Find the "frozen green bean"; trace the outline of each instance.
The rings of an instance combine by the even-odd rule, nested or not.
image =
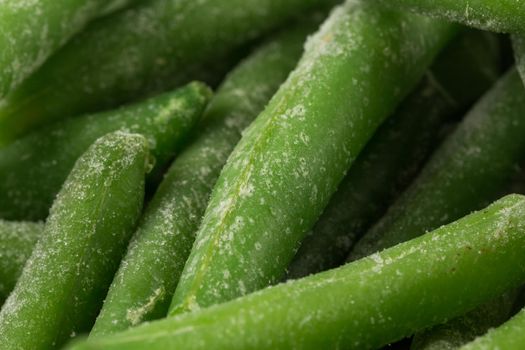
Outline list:
[[[516,297],[516,291],[505,293],[505,294],[474,310],[445,324],[439,325],[416,335],[411,346],[410,350],[455,350],[479,336],[484,334],[491,328],[499,325],[508,319],[511,314]]]
[[[350,255],[350,259],[356,259],[413,238],[458,218],[484,205],[494,199],[511,179],[520,162],[525,158],[525,117],[525,90],[516,69],[512,68],[473,108],[458,127],[442,144],[423,169],[418,177],[389,209],[383,218],[370,229],[356,245]]]
[[[492,0],[374,0],[377,2],[398,9],[409,9],[417,13],[432,16],[446,20],[458,22],[470,26],[485,30],[508,33],[525,33],[525,2],[518,0],[500,0],[496,1]]]
[[[49,60],[40,70],[0,103],[0,145],[10,142],[14,138],[37,126],[45,124],[54,119],[110,108],[154,91],[170,89],[189,80],[201,79],[201,72],[220,61],[222,56],[264,33],[289,21],[291,17],[318,8],[328,6],[340,0],[198,0],[149,0],[129,9],[96,21]]]
[[[51,54],[65,43],[76,33],[80,31],[89,21],[100,16],[140,0],[70,0],[66,1],[46,0],[33,1],[9,0],[0,1],[0,100],[13,88],[17,86],[42,64]]]
[[[302,52],[302,46],[307,34],[313,30],[313,26],[302,23],[301,27],[284,32],[264,45],[242,63],[228,76],[207,108],[196,139],[180,154],[168,171],[156,194],[150,203],[113,283],[90,336],[98,336],[123,330],[144,321],[166,316],[170,301],[194,240],[194,236],[203,214],[213,186],[228,156],[240,138],[242,130],[256,117],[296,64]]]
[[[319,216],[352,162],[379,125],[415,85],[438,52],[456,32],[456,26],[414,15],[382,10],[366,2],[350,0],[335,10],[319,30],[305,45],[305,52],[298,65],[264,110],[247,130],[224,167],[213,191],[194,245],[179,282],[170,309],[171,315],[226,301],[265,287],[281,279],[301,240]]]
[[[199,120],[211,94],[209,89],[200,83],[192,83],[185,87],[117,110],[72,119],[62,122],[58,122],[36,131],[0,150],[0,217],[12,220],[42,220],[46,218],[53,200],[76,160],[96,139],[110,132],[120,130],[143,134],[150,140],[152,152],[156,159],[156,166],[150,177],[156,177],[178,151],[190,131]]]
[[[34,246],[41,235],[43,230],[43,224],[30,222],[12,222],[0,220],[0,305],[12,290],[19,276],[26,261],[30,256]]]
[[[0,348],[12,350],[34,350],[59,348],[69,337],[89,330],[95,318],[127,243],[141,212],[144,196],[144,178],[149,165],[147,140],[142,135],[117,132],[98,139],[78,160],[53,205],[42,236],[25,266],[18,282],[0,312]]]
[[[525,280],[525,196],[513,195],[504,198],[482,211],[477,212],[432,233],[345,266],[257,292],[230,302],[164,320],[152,322],[118,334],[89,340],[69,347],[76,350],[201,349],[374,349],[407,336],[418,330],[461,314],[511,288],[516,287]]]
[[[378,220],[394,199],[408,184],[417,173],[440,136],[443,124],[464,111],[487,89],[496,81],[499,74],[499,47],[497,38],[492,34],[470,30],[460,36],[450,44],[438,58],[430,70],[409,97],[403,102],[394,115],[387,120],[376,133],[351,168],[313,229],[304,240],[288,270],[288,278],[297,278],[338,266],[343,263],[352,246],[372,223]]]

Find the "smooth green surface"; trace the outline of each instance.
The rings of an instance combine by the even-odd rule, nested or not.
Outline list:
[[[120,130],[143,134],[148,138],[157,164],[150,177],[155,177],[168,163],[178,151],[191,130],[197,123],[211,95],[210,90],[200,83],[192,83],[185,87],[117,110],[72,119],[62,122],[58,122],[36,131],[0,150],[0,218],[15,220],[42,220],[46,218],[53,200],[76,160],[96,139],[110,132]]]
[[[425,166],[418,177],[390,208],[383,218],[371,228],[352,250],[349,258],[354,260],[416,237],[462,216],[485,205],[496,198],[510,181],[519,164],[525,157],[525,90],[516,69],[512,68],[471,110],[453,133],[444,141]]]
[[[525,310],[523,310],[508,321],[499,327],[491,330],[485,335],[460,348],[462,350],[519,350],[525,348]]]
[[[167,313],[170,301],[191,248],[201,219],[214,184],[229,155],[241,136],[241,132],[258,115],[298,61],[306,35],[314,30],[314,26],[304,24],[300,27],[282,33],[256,51],[237,67],[226,79],[207,108],[196,138],[179,156],[171,166],[153,199],[150,203],[113,283],[90,336],[98,336],[116,332],[138,324],[143,321],[164,317]]]
[[[51,54],[65,43],[76,33],[80,31],[90,20],[140,0],[70,0],[64,1],[48,0],[0,0],[0,100],[13,88],[17,86],[43,63]]]
[[[17,280],[20,275],[26,261],[29,257],[37,241],[41,236],[43,229],[43,223],[23,222],[11,222],[0,219],[0,305],[14,287]]]
[[[407,336],[418,330],[461,314],[509,289],[520,285],[525,279],[525,196],[513,195],[499,201],[482,211],[475,213],[432,233],[345,266],[257,292],[230,302],[191,313],[146,324],[122,333],[77,344],[69,349],[139,350],[190,349],[361,349],[374,349]]]
[[[302,243],[299,250],[288,268],[288,278],[297,278],[338,266],[343,263],[352,246],[372,223],[378,220],[392,202],[409,183],[418,172],[439,138],[444,124],[464,111],[487,89],[496,81],[499,74],[499,45],[496,37],[485,32],[467,31],[456,39],[440,54],[431,68],[413,92],[403,102],[397,110],[378,130],[352,166],[320,218],[312,230]]]
[[[304,13],[319,8],[326,8],[340,0],[149,0],[129,9],[96,21],[55,55],[34,75],[0,103],[0,146],[9,142],[14,138],[37,126],[46,124],[50,121],[87,112],[95,112],[116,106],[154,91],[169,89],[191,80],[216,79],[217,66],[224,71],[224,56],[244,44]],[[207,76],[210,70],[214,78]]]
[[[418,13],[432,16],[450,21],[458,22],[463,24],[485,30],[508,33],[525,33],[525,2],[518,0],[374,0],[374,1],[387,6],[398,9],[408,9]]]
[[[60,347],[68,338],[89,330],[96,316],[128,241],[140,216],[144,197],[144,179],[148,164],[148,142],[142,135],[117,132],[98,139],[78,160],[53,205],[42,236],[29,259],[15,288],[6,301],[0,312],[0,349],[11,350],[27,350],[54,349]]]
[[[318,32],[307,40],[304,54],[297,67],[244,135],[227,162],[214,189],[191,253],[180,279],[170,309],[171,315],[230,300],[277,282],[282,278],[300,242],[319,216],[352,162],[379,125],[416,84],[436,54],[456,32],[456,26],[422,17],[381,10],[365,2],[351,0],[334,11]]]
[[[479,336],[485,334],[490,328],[499,326],[509,318],[516,298],[516,292],[509,292],[462,316],[441,325],[436,326],[428,330],[415,335],[410,350],[455,350]]]

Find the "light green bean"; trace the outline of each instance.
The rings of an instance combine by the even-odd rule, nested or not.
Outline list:
[[[500,73],[499,48],[497,37],[489,33],[470,30],[457,37],[438,58],[419,85],[375,134],[352,166],[320,218],[301,246],[288,269],[288,278],[297,278],[338,266],[343,263],[353,245],[365,232],[370,225],[381,217],[392,202],[417,174],[441,135],[443,124],[462,113],[487,89],[496,81]]]
[[[418,330],[461,314],[511,288],[516,287],[525,280],[525,196],[513,195],[500,200],[482,211],[477,212],[432,233],[345,266],[257,292],[230,302],[164,320],[154,322],[110,336],[90,340],[70,347],[75,350],[100,349],[108,350],[221,349],[357,349],[361,350],[374,349],[407,336]]]
[[[300,242],[319,216],[352,162],[379,125],[415,85],[438,52],[456,32],[456,26],[422,17],[382,10],[365,2],[351,0],[336,9],[318,32],[306,43],[305,52],[297,67],[245,134],[231,155],[216,184],[190,256],[182,274],[170,308],[170,315],[227,301],[265,287],[281,279]]]
[[[94,321],[121,257],[140,215],[144,198],[144,177],[148,167],[148,142],[142,135],[117,132],[100,138],[78,160],[53,205],[42,236],[25,266],[21,276],[0,312],[0,349],[19,350],[41,350],[58,348],[69,338],[79,333],[88,331]]]

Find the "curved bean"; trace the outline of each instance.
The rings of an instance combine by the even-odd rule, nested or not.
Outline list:
[[[290,18],[303,12],[330,5],[340,0],[198,0],[149,0],[129,9],[94,22],[83,32],[62,49],[35,74],[0,103],[0,146],[33,128],[64,117],[111,108],[154,91],[169,89],[193,79],[202,80],[202,73],[222,61],[221,57],[251,40],[287,22]]]
[[[320,218],[301,246],[288,269],[288,278],[297,278],[338,266],[343,263],[352,246],[372,223],[378,220],[390,204],[409,183],[420,169],[438,139],[443,124],[464,111],[473,102],[496,80],[499,74],[499,45],[496,37],[485,32],[467,31],[451,43],[438,58],[422,81],[391,117],[381,126],[352,166]]]
[[[257,116],[297,62],[302,52],[302,46],[307,34],[313,30],[313,26],[304,24],[300,27],[284,32],[261,47],[235,69],[226,79],[207,108],[196,139],[180,154],[168,171],[156,194],[150,203],[113,283],[90,336],[98,336],[123,330],[144,321],[166,316],[170,301],[194,240],[194,235],[205,209],[210,193],[228,156],[240,138],[242,130]]]
[[[379,125],[419,80],[435,55],[456,32],[456,26],[422,17],[381,10],[365,2],[349,1],[336,9],[322,27],[306,44],[304,54],[298,65],[264,110],[249,128],[227,162],[214,189],[191,253],[183,271],[170,308],[172,314],[220,303],[265,287],[281,279],[301,240],[317,219],[354,159]]]
[[[12,89],[16,87],[40,66],[56,50],[66,43],[68,39],[78,32],[91,20],[123,7],[137,0],[70,0],[66,2],[58,2],[54,0],[41,0],[37,1],[0,1],[0,100]]]
[[[519,286],[525,279],[525,197],[513,194],[484,209],[432,233],[345,266],[257,292],[230,302],[175,317],[153,322],[110,336],[92,339],[69,347],[76,350],[201,349],[374,349],[409,335],[418,330],[461,314],[511,288]]]
[[[517,166],[525,156],[525,117],[525,90],[517,71],[513,68],[478,102],[455,131],[450,135],[433,155],[418,177],[389,209],[384,217],[370,229],[356,245],[350,255],[350,259],[354,260],[416,237],[462,216],[495,199],[510,180]]]
[[[30,222],[11,222],[0,220],[0,305],[13,289],[20,275],[26,261],[30,256],[34,246],[43,232],[43,224]]]
[[[485,30],[509,33],[525,33],[525,3],[521,1],[511,0],[476,0],[474,1],[466,0],[376,0],[377,2],[397,9],[401,8],[411,10],[417,13],[428,15],[447,20],[461,23],[470,26]]]
[[[35,350],[56,348],[75,334],[89,330],[98,311],[129,238],[140,215],[144,196],[144,178],[148,165],[148,141],[141,135],[116,132],[98,139],[78,160],[54,203],[43,234],[26,265],[15,288],[6,301],[0,313],[0,328],[1,348],[10,350],[27,349]]]
[[[148,139],[152,147],[152,152],[156,159],[155,170],[150,174],[150,178],[155,178],[176,153],[192,128],[198,122],[211,94],[208,88],[200,83],[192,83],[185,87],[117,110],[71,119],[64,122],[58,122],[36,131],[0,150],[0,217],[12,220],[42,220],[46,218],[53,200],[76,160],[96,139],[110,132],[120,130],[144,134]]]

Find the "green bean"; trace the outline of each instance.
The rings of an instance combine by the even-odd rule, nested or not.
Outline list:
[[[0,217],[12,220],[41,220],[46,218],[53,200],[76,160],[96,139],[107,133],[118,130],[129,131],[146,135],[152,146],[152,152],[156,159],[156,167],[150,177],[155,177],[179,149],[187,134],[198,121],[210,96],[210,89],[199,83],[193,83],[185,87],[118,110],[71,119],[63,122],[58,122],[36,131],[0,150]]]
[[[58,2],[54,0],[24,1],[13,1],[5,0],[0,2],[0,100],[5,94],[18,85],[40,66],[51,54],[65,43],[76,33],[80,31],[89,21],[100,16],[139,0],[75,0],[64,2]]]
[[[497,349],[522,349],[525,345],[525,310],[521,310],[520,312],[508,321],[499,327],[488,331],[486,335],[482,336],[460,348],[462,350],[474,350]]]
[[[417,334],[414,338],[410,350],[454,350],[471,341],[477,337],[485,333],[492,327],[497,326],[507,320],[511,313],[516,297],[516,292],[513,291],[505,294],[474,310],[465,315],[446,323],[432,328],[427,331]]]
[[[418,172],[439,137],[442,125],[448,120],[462,112],[497,79],[499,72],[499,46],[495,36],[486,32],[468,31],[456,39],[438,58],[431,69],[417,87],[392,116],[379,129],[352,166],[317,223],[303,242],[292,263],[289,267],[288,278],[297,278],[338,266],[343,263],[351,247],[372,223],[379,219],[388,206]]]
[[[208,107],[200,127],[200,134],[179,156],[168,171],[155,196],[150,203],[113,283],[90,336],[98,336],[126,329],[143,321],[166,316],[170,301],[194,240],[194,235],[204,211],[213,186],[228,156],[241,136],[241,131],[257,116],[297,62],[302,52],[302,45],[308,32],[312,32],[312,26],[303,24],[301,27],[285,32],[263,46],[241,64],[227,77]]]
[[[218,59],[247,42],[274,28],[287,22],[290,18],[303,12],[330,5],[340,0],[198,0],[150,0],[95,22],[62,49],[34,75],[0,103],[0,146],[34,127],[45,124],[52,120],[113,107],[153,91],[169,89],[193,79],[199,80],[203,72]]]
[[[39,238],[43,230],[43,224],[30,222],[11,222],[0,220],[0,305],[14,287],[19,276],[26,261],[30,256],[34,246]]]
[[[418,330],[461,314],[510,288],[516,287],[525,280],[525,196],[513,195],[500,200],[483,211],[477,212],[432,233],[345,266],[266,289],[227,303],[140,326],[118,334],[94,339],[70,348],[77,350],[84,349],[127,350],[150,349],[337,349],[374,349],[409,335]]]
[[[365,2],[349,1],[335,10],[319,31],[306,43],[305,52],[297,67],[272,99],[267,107],[247,130],[223,169],[212,194],[188,261],[183,271],[170,308],[171,314],[219,303],[262,288],[281,279],[300,241],[319,216],[353,160],[378,126],[417,82],[435,55],[456,32],[456,26],[422,17],[381,10]]]
[[[376,0],[376,2],[396,8],[409,9],[417,13],[428,15],[447,20],[457,22],[480,29],[508,33],[525,33],[525,5],[522,1],[510,0],[476,0],[474,1],[468,0]]]
[[[525,90],[516,70],[513,68],[495,85],[467,115],[458,128],[450,135],[433,155],[418,177],[391,207],[383,218],[371,228],[357,244],[350,255],[350,259],[356,259],[413,238],[458,218],[494,199],[511,179],[513,172],[525,155],[525,140],[522,136],[525,132]]]
[[[51,349],[59,347],[69,338],[80,332],[88,331],[95,318],[130,235],[141,212],[144,195],[144,176],[148,166],[148,152],[147,141],[142,135],[117,132],[98,139],[78,160],[54,203],[42,236],[25,266],[20,278],[0,313],[0,335],[2,349]]]

